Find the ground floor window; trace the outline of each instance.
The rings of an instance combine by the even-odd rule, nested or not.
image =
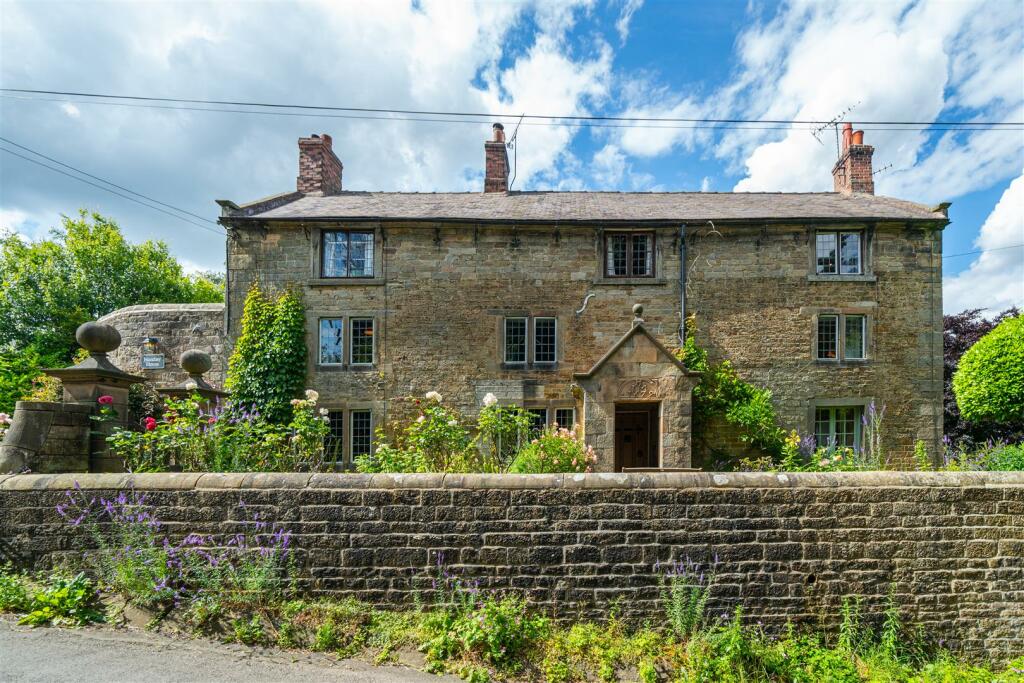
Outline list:
[[[838,446],[861,449],[863,406],[838,406],[832,407],[822,406],[815,409],[815,434],[816,442],[819,447],[831,447]]]
[[[544,431],[548,421],[548,412],[547,408],[527,408],[526,411],[530,418],[529,430],[531,438],[535,437]]]
[[[334,463],[341,468],[353,464],[356,457],[371,454],[373,441],[373,428],[372,411],[364,409],[355,410],[329,409],[327,414],[329,431],[325,439],[325,462]]]
[[[325,461],[330,462],[344,462],[344,411],[338,410],[330,410],[327,415],[328,419],[329,429],[328,435],[325,439]]]
[[[575,414],[575,408],[570,407],[568,408],[556,408],[554,422],[557,427],[569,429],[572,430],[576,423]]]

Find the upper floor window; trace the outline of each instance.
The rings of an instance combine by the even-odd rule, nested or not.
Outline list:
[[[374,249],[374,236],[372,232],[336,231],[323,231],[322,238],[321,278],[352,278],[373,277]]]
[[[815,247],[816,273],[822,275],[838,275],[863,274],[863,265],[862,246],[863,233],[859,231],[817,231]]]
[[[654,234],[649,232],[628,233],[624,232],[608,232],[605,238],[605,277],[654,277]]]
[[[865,315],[857,314],[824,314],[818,316],[815,346],[817,360],[836,360],[840,358],[847,360],[862,360],[866,358],[866,333],[867,321]]]

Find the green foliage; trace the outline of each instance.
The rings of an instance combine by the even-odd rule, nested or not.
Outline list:
[[[496,465],[498,470],[504,470],[514,461],[523,442],[527,440],[530,424],[530,416],[526,411],[516,406],[500,406],[492,393],[484,397],[484,406],[480,412],[477,425],[479,444],[485,460]]]
[[[241,333],[230,358],[226,386],[232,391],[234,403],[273,422],[285,422],[290,415],[289,402],[299,394],[305,384],[306,372],[305,314],[301,300],[292,292],[285,292],[272,301],[255,283],[248,292],[243,311]]]
[[[80,626],[92,622],[102,621],[104,617],[98,606],[98,596],[96,587],[84,574],[80,573],[72,577],[59,575],[52,577],[44,589],[33,595],[28,606],[28,612],[19,620],[19,624],[37,626],[50,624]]]
[[[1024,315],[1004,320],[967,350],[960,359],[952,384],[958,407],[963,418],[972,422],[1008,423],[1024,419]]]
[[[670,564],[665,572],[659,576],[662,604],[668,625],[675,637],[682,641],[689,639],[705,625],[705,611],[714,581],[714,568],[706,572],[690,560]]]
[[[174,464],[184,471],[240,472],[245,471],[320,471],[334,466],[326,460],[324,441],[329,429],[325,416],[318,413],[316,406],[317,392],[307,391],[305,399],[294,399],[289,403],[290,419],[284,423],[273,423],[261,416],[228,407],[205,410],[203,400],[199,396],[178,400],[166,399],[160,419],[146,418],[144,431],[117,429],[107,440],[113,453],[122,458],[128,471],[137,473],[165,471]]]
[[[568,473],[591,472],[596,461],[596,455],[592,447],[585,444],[584,440],[573,431],[563,427],[549,427],[524,447],[515,458],[509,471],[516,473]]]
[[[62,365],[69,361],[76,348],[74,333],[78,326],[124,306],[149,303],[169,303],[218,302],[223,300],[223,288],[202,277],[186,276],[163,242],[148,241],[138,244],[127,243],[116,222],[99,214],[82,210],[77,217],[62,217],[62,228],[52,231],[50,238],[29,242],[14,234],[0,235],[0,321],[0,348],[33,349],[46,364]]]
[[[393,443],[388,442],[383,432],[378,432],[378,439],[374,453],[356,459],[356,467],[359,472],[454,472],[481,471],[484,465],[481,453],[474,446],[474,440],[467,429],[461,425],[462,418],[456,410],[443,405],[441,396],[435,392],[428,392],[424,399],[409,398],[419,413],[417,417],[397,433]]]
[[[21,400],[32,391],[34,381],[40,374],[40,369],[60,362],[54,358],[43,359],[33,345],[16,350],[0,350],[0,412],[7,413],[13,412],[16,401]]]
[[[1024,443],[1017,444],[990,444],[970,452],[959,453],[948,456],[942,469],[949,471],[1024,471]]]
[[[516,596],[496,597],[489,594],[468,610],[452,608],[428,614],[423,621],[423,629],[427,639],[422,647],[431,670],[439,672],[446,670],[451,660],[457,660],[469,665],[480,663],[489,665],[500,671],[515,672],[521,668],[524,656],[549,632],[550,624],[546,618],[530,614],[523,599]]]
[[[264,632],[262,618],[258,615],[253,615],[249,620],[239,619],[232,620],[231,624],[233,632],[234,640],[245,645],[252,645],[259,644],[265,641],[266,637]]]
[[[933,469],[932,463],[928,453],[926,443],[922,440],[915,441],[913,457],[918,470],[925,471]]]
[[[27,610],[31,600],[28,581],[24,576],[14,571],[9,565],[0,567],[0,612],[23,612]]]
[[[727,422],[740,428],[742,440],[763,451],[773,458],[781,455],[787,432],[778,426],[778,420],[772,401],[772,394],[768,389],[751,384],[741,379],[729,360],[713,364],[709,362],[707,351],[698,346],[695,340],[695,319],[691,316],[687,321],[687,333],[684,345],[675,352],[676,357],[683,361],[689,369],[703,373],[700,381],[693,390],[693,412],[696,423],[705,423],[714,416],[721,416]]]

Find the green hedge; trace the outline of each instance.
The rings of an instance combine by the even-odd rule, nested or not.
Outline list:
[[[1024,316],[1018,316],[1004,321],[983,337],[966,352],[960,360],[958,369],[953,378],[953,389],[962,417],[973,422],[989,422],[1004,423],[1024,418]]]

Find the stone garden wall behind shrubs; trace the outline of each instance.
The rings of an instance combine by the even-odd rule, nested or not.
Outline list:
[[[255,513],[291,529],[299,563],[299,588],[318,594],[351,595],[377,604],[410,605],[416,590],[427,591],[440,553],[448,571],[491,587],[526,591],[535,604],[562,619],[606,616],[613,602],[627,618],[660,622],[658,577],[668,561],[689,559],[708,567],[716,555],[719,561],[710,614],[718,616],[741,604],[749,619],[779,629],[788,619],[816,626],[837,623],[842,595],[864,595],[869,610],[880,611],[891,585],[905,618],[923,624],[925,632],[974,654],[1000,658],[1024,653],[1024,473],[928,473],[874,472],[811,474],[725,473],[595,474],[587,475],[121,474],[0,475],[0,560],[36,568],[79,557],[90,541],[83,529],[70,527],[53,510],[74,483],[98,497],[129,486],[143,492],[171,533],[231,533]]]

